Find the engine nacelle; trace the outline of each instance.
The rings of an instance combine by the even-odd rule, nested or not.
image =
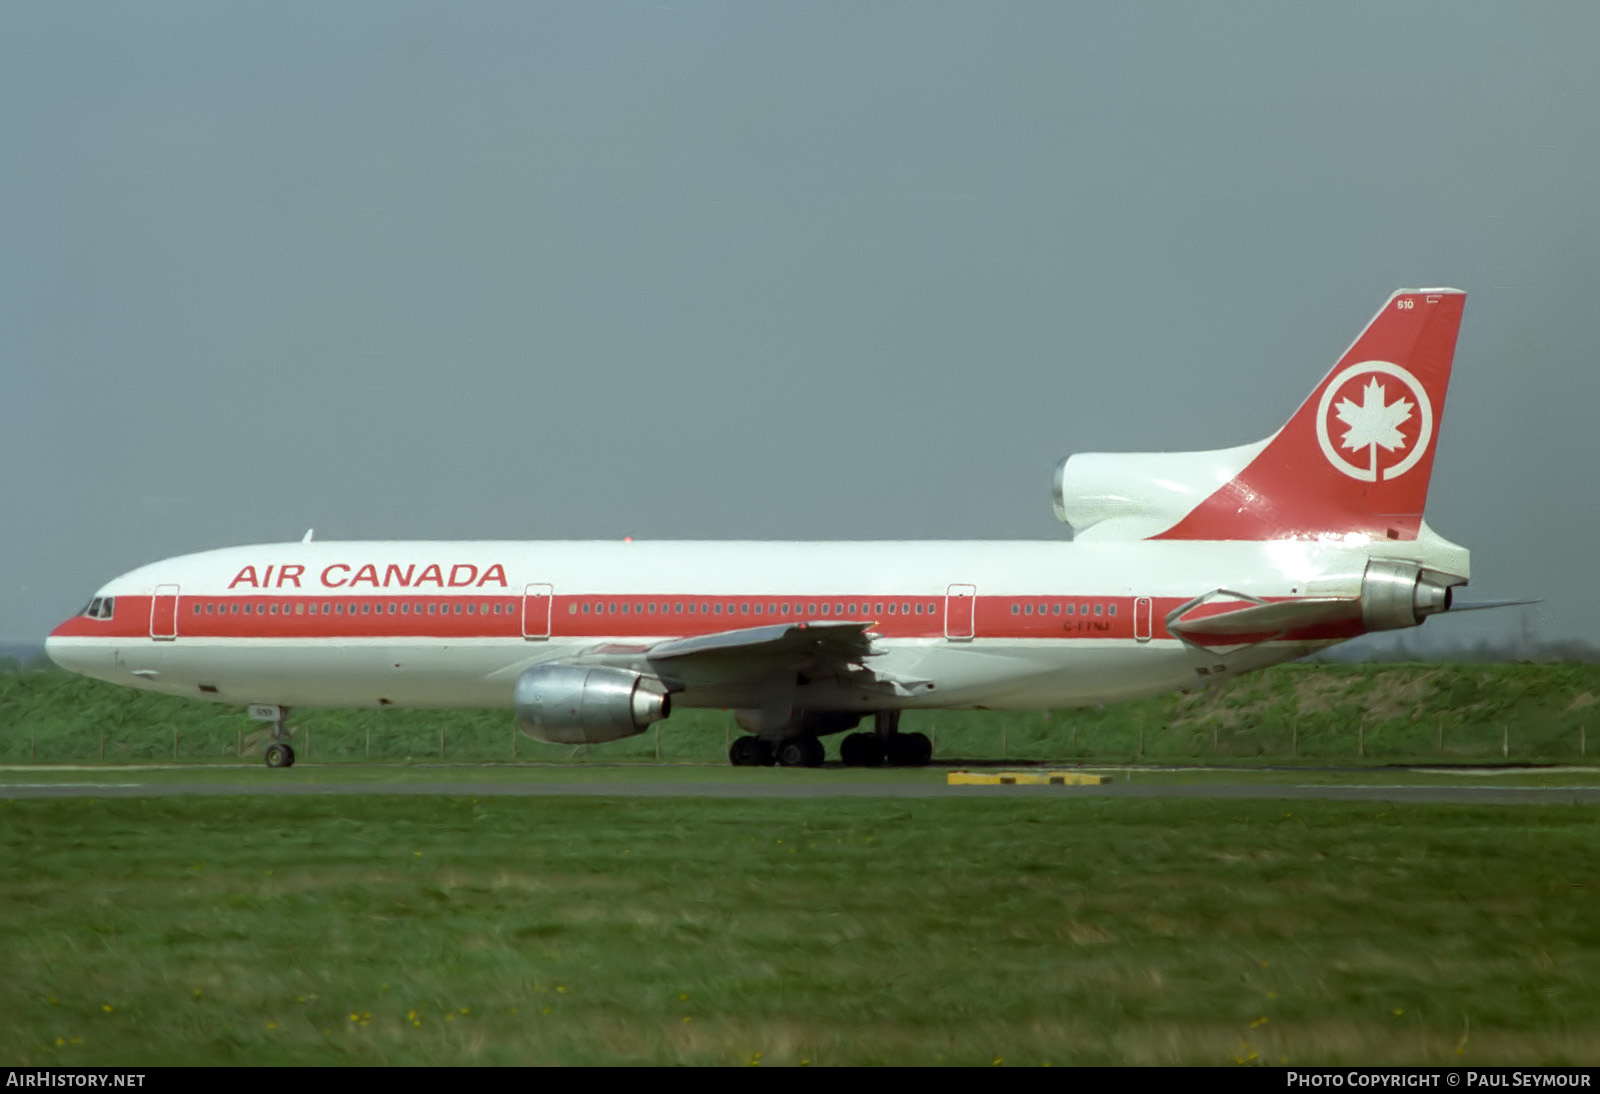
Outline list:
[[[1080,453],[1063,460],[1055,469],[1053,489],[1054,508],[1058,519],[1072,527],[1076,539],[1142,539],[1160,533],[1180,521],[1200,501],[1231,480],[1263,449],[1265,441],[1233,448],[1198,452],[1154,453]]]
[[[671,699],[661,681],[621,668],[553,664],[532,666],[517,679],[514,690],[514,712],[518,727],[527,735],[550,743],[569,744],[601,743],[641,733],[651,724],[670,716]]]
[[[1386,559],[1372,559],[1368,563],[1361,590],[1362,621],[1367,631],[1405,628],[1421,624],[1425,618],[1449,610],[1453,593],[1446,577],[1424,569],[1412,562]]]

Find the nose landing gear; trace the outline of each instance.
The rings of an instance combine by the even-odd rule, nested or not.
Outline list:
[[[290,742],[290,733],[286,725],[289,708],[269,705],[252,705],[249,711],[252,718],[272,722],[271,739],[264,751],[264,760],[269,769],[287,768],[294,765],[296,757]]]

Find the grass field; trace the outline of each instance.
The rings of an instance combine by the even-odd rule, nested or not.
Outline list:
[[[934,737],[940,758],[1097,761],[1241,762],[1570,762],[1587,759],[1600,749],[1586,730],[1600,708],[1600,666],[1581,664],[1509,664],[1353,666],[1295,664],[1269,670],[1203,692],[1080,710],[1044,712],[912,712],[903,725]],[[55,672],[0,673],[0,762],[222,761],[260,755],[265,728],[247,720],[238,708],[145,693]],[[380,759],[529,760],[570,763],[626,760],[721,761],[734,726],[726,712],[682,710],[647,734],[589,749],[544,745],[516,735],[509,711],[304,710],[294,713],[296,747],[302,757],[322,761]]]
[[[1134,800],[860,800],[524,799],[431,798],[0,800],[0,1057],[13,1064],[441,1063],[974,1064],[1161,1063],[1600,1063],[1600,813],[1584,808]]]

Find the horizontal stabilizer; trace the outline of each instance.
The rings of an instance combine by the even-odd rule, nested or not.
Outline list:
[[[1483,602],[1470,602],[1464,603],[1453,599],[1448,610],[1451,614],[1459,612],[1521,606],[1543,603],[1543,599],[1489,601]]]
[[[1358,617],[1361,610],[1359,601],[1351,598],[1309,598],[1275,603],[1247,603],[1236,609],[1198,617],[1188,616],[1169,622],[1169,628],[1184,637],[1197,640],[1271,635],[1312,626]]]

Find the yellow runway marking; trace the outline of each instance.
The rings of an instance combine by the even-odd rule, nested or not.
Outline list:
[[[983,773],[964,771],[950,772],[947,776],[947,785],[991,786],[996,785],[1062,785],[1087,786],[1102,785],[1110,782],[1110,776],[1091,774],[1075,771],[1038,770]]]

